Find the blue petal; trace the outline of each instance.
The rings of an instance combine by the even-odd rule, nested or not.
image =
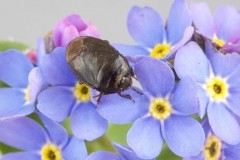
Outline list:
[[[0,156],[1,160],[39,160],[41,159],[40,155],[34,153],[28,152],[21,152],[17,153],[11,153],[7,154],[2,157],[1,158]]]
[[[133,126],[130,129],[127,135],[127,140],[128,144],[131,148],[136,154],[139,157],[143,159],[151,159],[156,158],[159,154],[161,150],[163,141],[161,134],[160,122],[150,117],[147,118],[141,118],[134,122]]]
[[[43,76],[41,71],[39,67],[34,67],[36,68],[33,68],[29,74],[29,78],[28,76],[30,88],[29,91],[30,101],[31,103],[35,103],[37,96],[39,93],[41,91],[46,88],[47,88],[48,85]]]
[[[113,145],[121,156],[122,158],[123,156],[125,160],[141,160],[141,159],[137,157],[135,153],[129,148],[128,148],[116,143],[113,143]]]
[[[37,123],[31,119],[26,117],[20,117],[22,118],[8,119],[10,120],[0,121],[0,131],[1,129],[0,136],[0,141],[6,144],[23,150],[38,151],[40,150],[42,146],[46,143],[47,140],[45,136],[46,134],[42,127]]]
[[[220,139],[229,144],[234,145],[240,143],[240,127],[238,123],[233,114],[229,112],[223,104],[219,103],[212,103],[212,104],[208,106],[208,111],[207,109],[208,114],[209,122],[212,129],[215,135],[219,137]]]
[[[237,67],[240,63],[240,58],[239,54],[235,53],[229,54],[224,55],[220,53],[215,53],[214,55],[210,56],[209,55],[209,59],[211,63],[214,74],[219,76],[226,77],[237,68]],[[229,63],[230,62],[232,63]]]
[[[209,98],[207,94],[205,89],[204,89],[200,86],[198,86],[197,91],[198,89],[197,94],[197,95],[199,106],[199,111],[198,116],[199,114],[200,118],[203,118],[206,112],[209,101]]]
[[[178,84],[173,94],[173,97],[171,97],[171,101],[173,108],[181,114],[186,115],[192,114],[198,112],[197,89],[197,85],[195,81],[192,78],[188,77],[184,77]]]
[[[185,0],[175,0],[173,4],[172,5],[169,16],[167,22],[167,30],[168,42],[169,42],[173,45],[180,41],[183,37],[183,34],[186,28],[191,25],[192,22],[190,14]]]
[[[42,61],[42,59],[43,55],[47,54],[45,48],[45,46],[43,38],[39,38],[37,42],[37,59],[38,63],[37,61],[38,66],[42,67],[41,66],[43,62]]]
[[[63,146],[67,143],[68,139],[68,134],[64,127],[57,123],[51,120],[42,114],[40,112],[39,115],[46,129],[51,141],[58,146]]]
[[[240,117],[240,106],[239,108],[240,100],[240,93],[233,93],[235,94],[231,94],[227,99],[227,102],[229,103],[226,104],[227,106],[232,112]]]
[[[143,55],[139,55],[134,57],[127,56],[126,58],[130,64],[131,67],[134,68],[135,64],[143,58],[146,57],[150,57],[148,56]]]
[[[164,62],[154,59],[146,57],[147,58],[143,58],[138,62],[137,62],[135,66],[134,71],[136,75],[144,90],[144,91],[149,92],[152,96],[157,97],[161,96],[164,97],[171,93],[172,90],[174,85],[174,75],[171,69]]]
[[[191,26],[190,26],[186,28],[184,32],[184,34],[181,40],[175,44],[170,52],[167,56],[162,59],[163,61],[166,60],[173,59],[175,57],[176,53],[178,50],[180,48],[190,41],[192,37],[194,32],[194,28]]]
[[[239,85],[240,83],[240,77],[239,79],[240,71],[240,65],[238,65],[238,67],[237,65],[228,76],[227,83],[229,86],[229,90],[230,94],[233,93],[239,93],[240,91]],[[234,61],[233,62],[234,64]]]
[[[69,141],[66,147],[64,147],[63,152],[63,156],[65,160],[85,160],[87,156],[87,151],[84,141],[76,138],[77,137],[71,137],[69,140]]]
[[[121,97],[117,94],[110,94],[102,97],[97,107],[97,110],[101,116],[102,116],[108,120],[113,123],[120,124],[128,123],[134,121],[139,117],[146,113],[147,113],[149,101],[145,96],[142,96],[130,89],[121,93],[124,94],[129,94],[132,98],[133,100],[131,100]],[[133,102],[134,99],[135,102]]]
[[[214,24],[212,15],[210,10],[208,6],[205,2],[200,2],[202,3],[191,3],[190,7],[191,11],[191,15],[192,15],[193,22],[195,26],[201,34],[208,37],[209,38],[213,38],[214,30]]]
[[[37,107],[39,111],[48,117],[56,121],[60,122],[67,118],[69,115],[74,105],[75,101],[75,99],[72,92],[69,88],[58,86],[60,87],[51,87],[41,92],[38,97],[38,102]]]
[[[42,55],[42,61],[40,61],[40,63],[41,69],[46,80],[49,84],[54,85],[67,85],[74,86],[77,80],[75,76],[70,69],[66,61],[66,49],[64,48],[58,47],[60,48],[55,48],[52,53],[48,54]]]
[[[204,156],[202,152],[197,156],[194,156],[186,158],[183,158],[183,160],[204,160]]]
[[[217,36],[218,38],[222,39],[227,42],[233,42],[237,40],[239,38],[240,32],[239,28],[240,24],[240,16],[239,11],[235,8],[231,6],[226,6],[228,5],[220,7],[219,7],[215,14],[214,15],[214,21],[216,26]]]
[[[22,107],[21,106],[17,112],[11,115],[5,116],[7,117],[0,118],[0,120],[6,120],[4,119],[14,118],[26,116],[34,112],[35,110],[35,105],[30,103],[26,103],[28,104],[24,104]]]
[[[175,154],[180,156],[183,157],[195,156],[199,154],[202,149],[204,144],[205,136],[203,129],[199,122],[192,118],[183,116],[173,115],[172,116],[165,120],[164,123],[164,137],[169,147]]]
[[[216,50],[213,45],[211,40],[209,39],[207,39],[204,44],[205,46],[204,45],[205,49],[206,50],[204,50],[207,57],[211,62],[211,57],[214,56],[216,56],[216,54],[222,54]]]
[[[100,151],[92,153],[90,156],[88,156],[86,160],[125,160],[123,159],[118,155],[117,154],[106,151]]]
[[[140,55],[144,55],[148,56],[150,54],[149,51],[148,51],[140,46],[136,46],[124,44],[113,44],[113,47],[117,49],[122,55],[128,57],[132,57]]]
[[[79,138],[82,139],[86,140],[91,141],[101,136],[106,132],[108,125],[107,121],[99,115],[97,111],[96,110],[96,106],[90,102],[88,103],[82,103],[77,106],[73,111],[71,115],[71,128],[74,135]]]
[[[0,105],[0,119],[6,119],[11,117],[24,116],[29,114],[33,112],[35,108],[33,104],[25,104],[24,96],[24,92],[19,89],[7,88],[1,88],[0,91],[0,100],[1,98]]]
[[[224,155],[225,156],[227,160],[235,160],[239,159],[240,155],[240,151],[239,153],[240,149],[240,144],[236,145],[231,145],[225,144]]]
[[[31,70],[33,67],[33,66],[28,58],[22,53],[18,51],[14,50],[8,50],[8,51],[0,53],[0,79],[9,85],[15,87],[26,88],[28,84],[28,75]]]
[[[139,43],[142,47],[143,46],[150,48],[154,48],[155,44],[162,43],[164,36],[164,25],[160,16],[158,12],[157,12],[153,9],[149,7],[143,7],[143,8],[136,6],[134,6],[130,11],[128,15],[127,24],[129,32],[135,41]]]
[[[208,118],[204,118],[201,122],[203,128],[205,133],[205,137],[207,138],[209,133],[213,134],[212,129],[211,131],[211,127],[209,123]]]
[[[137,46],[122,44],[113,44],[114,47],[123,55],[124,55],[130,64],[130,66],[135,66],[133,65],[143,57],[148,56],[149,56],[150,52],[146,49],[141,47],[142,46]]]
[[[175,60],[174,67],[178,76],[181,78],[182,78],[185,76],[189,76],[196,80],[196,81],[204,83],[209,76],[211,67],[208,60],[199,46],[195,42],[191,42],[179,49],[176,55]]]
[[[21,90],[17,89],[9,88],[1,88],[0,91],[0,100],[1,98],[0,105],[0,117],[4,117],[6,116],[15,114],[21,107],[25,103],[24,98],[24,94]]]

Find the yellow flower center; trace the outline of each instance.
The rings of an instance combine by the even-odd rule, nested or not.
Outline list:
[[[172,107],[169,101],[167,100],[169,99],[160,98],[156,98],[158,99],[153,99],[150,105],[150,107],[149,111],[151,115],[157,119],[162,120],[166,119],[167,118],[171,115],[172,111]]]
[[[210,79],[209,79],[206,84],[206,86],[207,92],[211,99],[215,101],[224,101],[227,97],[229,93],[228,92],[228,83],[227,85],[226,81],[219,77],[215,77]]]
[[[75,96],[77,100],[82,101],[89,101],[90,99],[90,89],[91,91],[90,87],[85,84],[81,83],[82,84],[77,83],[75,86],[74,91],[74,96]]]
[[[225,43],[222,39],[215,38],[214,37],[213,42],[217,44],[218,46],[223,47]]]
[[[60,149],[55,145],[50,143],[49,143],[47,144],[46,144],[42,147],[41,152],[41,160],[63,160]]]
[[[219,159],[221,155],[222,143],[217,137],[213,135],[209,135],[205,143],[203,153],[206,160],[217,160]]]
[[[28,102],[26,103],[30,102],[30,94],[29,96],[30,85],[28,85],[24,92],[25,92],[25,94],[24,98],[25,102]]]
[[[150,56],[156,59],[161,59],[167,56],[171,49],[171,46],[169,44],[165,43],[161,44],[157,44],[151,52]]]

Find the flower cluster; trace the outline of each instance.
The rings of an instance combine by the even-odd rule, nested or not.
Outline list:
[[[0,53],[0,81],[4,84],[0,89],[0,142],[18,149],[19,152],[6,153],[0,159],[5,160],[25,159],[38,160],[130,160],[155,159],[159,156],[165,143],[174,154],[187,160],[214,160],[227,159],[234,160],[240,157],[240,68],[240,12],[231,6],[220,7],[213,16],[205,3],[192,3],[188,6],[185,0],[174,0],[165,26],[160,14],[152,8],[134,6],[129,12],[127,19],[127,26],[130,34],[138,45],[130,45],[118,43],[112,44],[129,62],[133,69],[134,76],[140,84],[116,94],[103,95],[100,101],[95,100],[99,92],[86,84],[81,83],[70,68],[66,60],[66,48],[70,41],[80,36],[91,36],[99,38],[98,29],[91,23],[87,24],[79,15],[73,14],[58,22],[52,31],[43,39],[39,38],[35,56],[33,51],[26,56],[19,51],[11,49]],[[84,142],[93,141],[105,134],[108,128],[108,123],[115,124],[133,124],[128,131],[126,139],[128,146],[123,146],[117,143],[109,143],[113,147],[108,151],[88,152]],[[67,131],[62,124],[70,118],[70,123]],[[127,98],[118,95],[131,95]]]

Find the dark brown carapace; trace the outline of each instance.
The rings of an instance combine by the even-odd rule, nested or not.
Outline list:
[[[66,58],[69,65],[74,74],[76,75],[80,82],[80,83],[84,83],[97,90],[100,92],[99,97],[99,101],[102,95],[107,94],[117,93],[121,96],[132,99],[130,95],[122,95],[121,92],[131,87],[132,85],[132,78],[134,75],[133,71],[125,57],[123,56],[113,47],[107,41],[92,37],[85,36],[83,37],[79,37],[73,40],[68,44]]]

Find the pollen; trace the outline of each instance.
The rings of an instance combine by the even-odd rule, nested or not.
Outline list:
[[[25,94],[24,99],[26,103],[30,102],[30,94],[29,96],[30,85],[28,85],[26,89],[24,91]]]
[[[206,142],[205,143],[203,153],[206,160],[215,160],[219,159],[221,155],[222,143],[217,137],[213,135],[209,135],[207,138]]]
[[[169,101],[167,100],[169,99],[163,98],[156,98],[158,99],[153,99],[151,102],[149,112],[154,118],[161,120],[163,120],[167,118],[171,115],[172,111],[172,107]]]
[[[153,58],[157,59],[161,59],[167,56],[171,49],[171,46],[169,44],[165,43],[161,44],[157,44],[151,52],[150,56]]]
[[[55,145],[50,143],[49,143],[47,144],[46,144],[42,147],[41,152],[41,160],[63,160],[60,149]]]
[[[74,96],[75,96],[77,100],[82,101],[89,101],[90,99],[90,90],[91,90],[89,86],[85,84],[81,83],[82,84],[77,83],[75,86],[74,90],[73,93],[74,91]]]
[[[218,46],[223,47],[225,43],[222,39],[215,38],[214,37],[213,42],[217,44]]]
[[[227,97],[229,93],[228,90],[228,87],[229,89],[228,85],[225,80],[219,77],[215,77],[210,79],[209,79],[206,84],[206,89],[209,96],[213,101],[224,101]]]

